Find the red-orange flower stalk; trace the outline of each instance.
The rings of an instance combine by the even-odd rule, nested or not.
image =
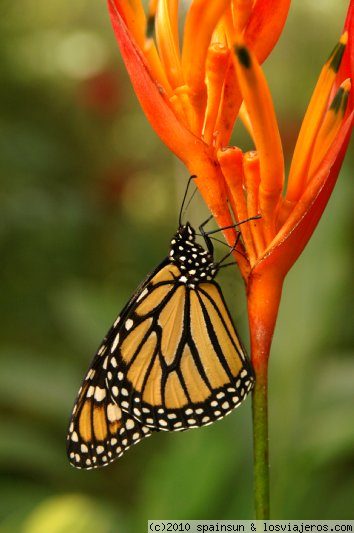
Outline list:
[[[343,34],[324,66],[300,130],[286,186],[282,146],[271,96],[260,65],[276,43],[286,19],[290,0],[192,0],[186,14],[181,42],[178,30],[178,0],[156,0],[151,2],[149,15],[144,13],[140,0],[108,0],[112,22],[119,45],[136,93],[147,116],[155,130],[167,146],[185,163],[190,173],[198,176],[196,183],[220,228],[258,214],[262,217],[239,227],[242,234],[241,254],[234,254],[247,288],[247,293],[252,362],[257,378],[253,397],[256,518],[268,518],[267,376],[268,358],[285,276],[300,254],[311,236],[331,195],[349,140],[353,116],[353,101],[351,86],[354,58],[353,35],[353,4],[351,0]],[[255,151],[244,153],[238,148],[228,146],[235,121],[238,117],[244,122],[254,141]],[[230,246],[234,243],[235,232],[231,229],[223,232]]]

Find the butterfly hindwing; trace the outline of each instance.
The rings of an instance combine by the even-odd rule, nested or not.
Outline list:
[[[88,372],[77,398],[71,419],[67,439],[67,452],[70,463],[75,467],[89,469],[107,465],[125,452],[130,447],[151,434],[151,430],[130,416],[120,408],[112,396],[107,384],[105,365],[106,360],[102,350],[100,355],[96,355],[93,364]]]

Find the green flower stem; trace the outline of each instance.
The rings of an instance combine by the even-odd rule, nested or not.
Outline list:
[[[283,277],[277,270],[270,267],[264,268],[262,264],[257,266],[257,271],[253,270],[248,281],[248,309],[251,344],[251,359],[255,373],[256,381],[253,393],[253,434],[254,456],[254,494],[256,519],[270,519],[269,472],[268,412],[268,363],[273,334],[277,318],[283,283]]]
[[[267,373],[267,361],[261,373],[259,367],[256,377],[256,383],[253,391],[252,406],[253,421],[254,465],[254,495],[256,519],[269,519],[269,504],[270,500],[269,489],[269,452],[268,429],[268,396]]]

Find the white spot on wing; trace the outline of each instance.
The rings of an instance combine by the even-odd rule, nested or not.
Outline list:
[[[119,340],[119,333],[118,333],[115,338],[111,348],[111,353],[113,353],[117,347]]]
[[[126,429],[131,430],[135,425],[135,423],[133,419],[128,419],[126,422],[125,427],[126,425]]]
[[[126,323],[125,321],[125,326],[126,330],[130,330],[133,325],[133,320],[131,319],[127,319]]]
[[[146,288],[145,288],[138,297],[136,301],[137,302],[138,302],[143,298],[144,298],[147,293],[148,293],[148,289]]]
[[[110,422],[114,422],[120,419],[122,415],[121,411],[117,405],[112,403],[108,405],[107,410],[107,417]]]
[[[96,387],[94,395],[94,399],[97,401],[102,401],[106,396],[106,390],[102,388],[98,387]]]

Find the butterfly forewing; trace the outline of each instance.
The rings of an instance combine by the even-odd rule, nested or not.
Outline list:
[[[220,289],[215,282],[201,283],[193,289],[178,281],[176,265],[167,265],[159,275],[158,284],[149,286],[144,296],[132,309],[126,324],[121,328],[113,362],[111,385],[117,380],[119,384],[117,400],[123,409],[149,427],[162,430],[180,430],[206,425],[224,416],[241,403],[253,385],[253,375],[224,302]],[[171,269],[175,277],[170,281]]]

